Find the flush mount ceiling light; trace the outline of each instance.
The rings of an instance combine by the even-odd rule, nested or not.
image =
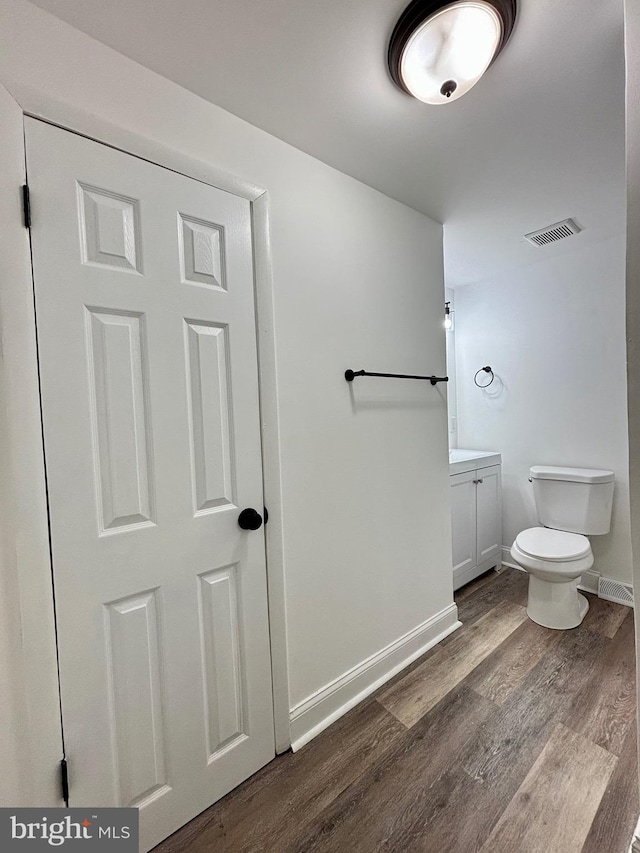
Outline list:
[[[424,102],[432,104],[448,103],[461,97],[475,85],[503,48],[512,32],[516,14],[516,0],[458,0],[449,3],[436,0],[414,0],[405,10],[394,29],[389,46],[388,59],[391,75],[394,81],[402,90]]]

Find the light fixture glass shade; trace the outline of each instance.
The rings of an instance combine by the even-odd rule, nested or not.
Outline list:
[[[442,104],[458,99],[474,86],[489,66],[501,42],[503,31],[502,20],[492,5],[482,0],[459,0],[441,9],[424,21],[409,38],[402,53],[399,70],[403,83],[412,95],[421,101],[432,104]]]
[[[450,302],[445,302],[445,310],[444,329],[447,331],[453,331],[453,312],[450,307]]]

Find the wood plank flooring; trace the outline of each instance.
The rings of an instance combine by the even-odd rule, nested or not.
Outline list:
[[[158,853],[464,853],[626,853],[640,810],[637,773],[635,672],[633,611],[589,595],[590,610],[580,628],[560,633],[542,628],[526,618],[527,575],[505,568],[473,582],[456,595],[463,626],[301,750],[281,756],[156,848]]]
[[[458,632],[448,645],[438,649],[425,662],[387,689],[383,689],[378,695],[378,702],[407,727],[411,727],[506,640],[512,632],[527,619],[525,608],[509,602],[501,602],[464,632]]]
[[[605,792],[617,762],[613,755],[559,723],[482,848],[493,853],[536,850],[557,850],[566,853],[580,853],[590,827],[584,815],[594,815]]]

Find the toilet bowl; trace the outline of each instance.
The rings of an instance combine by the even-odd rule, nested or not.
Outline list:
[[[520,532],[511,548],[511,557],[530,575],[527,614],[534,622],[548,628],[560,630],[574,628],[581,624],[589,608],[588,600],[577,589],[581,575],[593,565],[594,559],[589,540],[583,535],[541,527],[536,527]]]

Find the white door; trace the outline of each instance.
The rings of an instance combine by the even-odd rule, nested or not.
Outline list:
[[[490,561],[500,562],[502,547],[502,518],[501,495],[501,465],[481,469],[476,472],[477,486],[477,558],[478,564],[485,564]]]
[[[476,471],[454,474],[450,477],[451,493],[453,566],[454,574],[454,589],[467,581],[467,573],[476,566]]]
[[[134,157],[32,119],[26,121],[28,180],[31,188],[33,258],[65,749],[69,764],[71,806],[139,806],[143,849],[149,849],[275,756],[263,528],[250,532],[237,526],[240,508],[263,509],[250,210],[249,202]]]

